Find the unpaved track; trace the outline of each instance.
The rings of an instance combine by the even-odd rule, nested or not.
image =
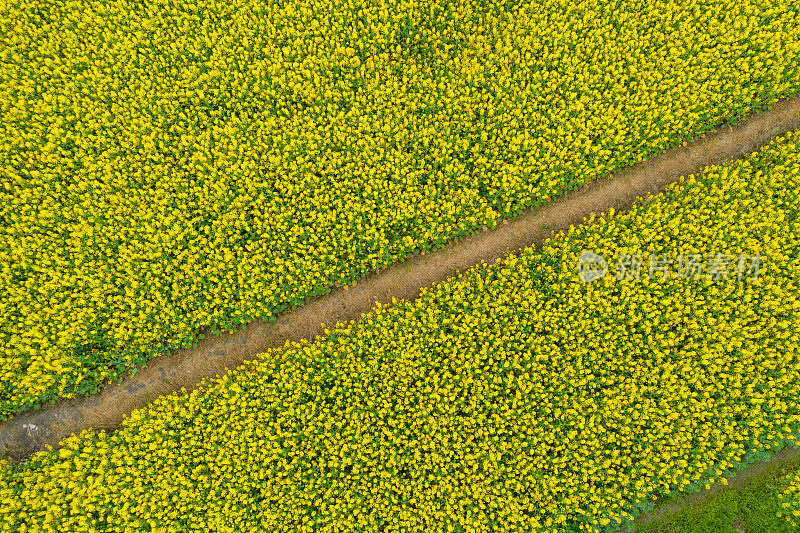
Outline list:
[[[667,151],[621,171],[596,180],[584,188],[566,194],[497,227],[453,242],[438,252],[415,256],[406,261],[372,273],[347,290],[339,286],[330,293],[310,299],[305,306],[287,312],[273,325],[260,321],[252,322],[238,332],[204,338],[195,349],[184,349],[153,359],[136,374],[123,381],[106,385],[98,394],[83,399],[63,400],[39,410],[20,414],[0,427],[0,452],[5,450],[14,463],[49,444],[55,447],[62,438],[87,428],[115,430],[125,416],[159,396],[181,389],[192,390],[205,378],[221,374],[271,347],[282,347],[288,340],[313,339],[324,332],[323,324],[329,327],[340,321],[361,320],[361,314],[371,312],[376,301],[389,305],[392,299],[415,299],[422,288],[431,286],[484,261],[490,263],[512,251],[531,245],[538,246],[555,231],[579,225],[592,212],[600,214],[612,207],[619,212],[629,208],[637,197],[658,193],[681,176],[696,173],[706,166],[742,156],[763,146],[775,137],[800,127],[800,97],[780,100],[769,110],[753,115],[734,126],[725,126],[689,144]]]

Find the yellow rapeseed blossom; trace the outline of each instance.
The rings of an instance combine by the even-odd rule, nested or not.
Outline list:
[[[203,327],[215,334],[258,318],[271,320],[282,311],[393,262],[502,221],[563,192],[797,92],[800,82],[800,15],[790,2],[768,7],[751,0],[700,2],[621,0],[611,8],[601,0],[569,4],[551,0],[524,3],[422,0],[245,2],[51,1],[11,0],[3,9],[0,54],[0,306],[0,419],[50,400],[94,391],[100,382],[116,379],[157,354],[195,344]]]
[[[780,507],[778,515],[786,518],[792,526],[800,528],[800,470],[789,476],[788,480],[785,480],[783,485],[778,494],[778,499]]]
[[[427,532],[606,531],[629,522],[656,497],[714,482],[750,456],[789,443],[800,444],[800,365],[795,350],[800,329],[800,285],[796,255],[800,242],[800,134],[793,133],[738,161],[712,167],[670,186],[666,193],[642,199],[627,213],[603,217],[547,240],[539,251],[530,248],[454,277],[423,292],[420,299],[376,307],[362,323],[337,324],[314,342],[295,342],[270,351],[193,391],[170,394],[135,412],[112,434],[88,430],[64,440],[59,451],[39,452],[20,465],[0,469],[0,531],[366,531]],[[708,259],[700,276],[685,275],[693,263],[684,257],[666,276],[624,276],[625,254],[650,253],[650,260],[673,251],[681,255],[696,251]],[[576,266],[586,250],[606,259],[610,274],[586,282]],[[721,255],[760,256],[760,270],[720,264]],[[796,482],[785,496],[787,516],[796,510]]]

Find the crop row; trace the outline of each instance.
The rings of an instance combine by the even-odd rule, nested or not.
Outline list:
[[[780,514],[786,518],[794,527],[800,528],[800,471],[791,475],[789,479],[781,489],[778,496],[781,507]]]
[[[274,349],[190,393],[172,393],[135,412],[112,434],[88,430],[64,440],[59,450],[34,454],[27,463],[0,469],[0,531],[52,531],[600,531],[626,522],[658,496],[718,480],[747,456],[799,441],[800,431],[800,304],[797,271],[800,230],[800,135],[792,133],[746,158],[684,178],[662,194],[641,199],[629,212],[597,218],[547,240],[540,251],[529,248],[424,290],[419,299],[377,308],[359,323],[339,324],[313,343],[305,340]]]
[[[769,4],[759,0],[568,2],[379,1],[195,2],[82,2],[11,2],[0,17],[0,287],[0,419],[54,399],[94,391],[164,351],[195,345],[204,332],[228,331],[255,319],[273,320],[279,312],[375,269],[488,226],[568,190],[794,93],[800,88],[800,13],[789,3]]]

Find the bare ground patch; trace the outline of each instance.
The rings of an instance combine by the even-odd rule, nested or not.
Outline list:
[[[350,287],[334,287],[331,293],[310,299],[302,307],[285,312],[274,325],[261,321],[252,322],[238,331],[205,338],[194,349],[183,349],[152,359],[134,375],[122,381],[108,384],[97,395],[71,400],[62,400],[51,406],[20,414],[0,426],[0,453],[5,452],[14,463],[49,445],[57,447],[60,439],[88,428],[110,431],[118,428],[124,417],[158,397],[181,389],[192,390],[204,379],[220,375],[272,347],[281,347],[288,341],[311,340],[324,333],[324,325],[361,320],[361,314],[370,312],[376,303],[391,304],[392,298],[414,300],[423,288],[431,286],[482,262],[490,263],[508,253],[531,245],[538,246],[556,231],[579,225],[592,212],[599,214],[613,207],[617,212],[629,208],[638,197],[659,193],[681,176],[699,172],[703,167],[740,157],[767,144],[774,138],[800,126],[800,97],[780,100],[769,110],[752,115],[734,126],[725,126],[698,139],[596,180],[582,189],[571,191],[498,226],[455,241],[436,253],[417,255],[401,263],[373,272]]]

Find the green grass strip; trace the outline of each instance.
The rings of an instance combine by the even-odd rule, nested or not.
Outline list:
[[[676,513],[650,521],[637,527],[636,533],[738,533],[747,532],[794,533],[800,526],[800,500],[797,495],[800,484],[800,461],[796,458],[768,465],[764,470],[734,487],[712,493],[684,506]]]

